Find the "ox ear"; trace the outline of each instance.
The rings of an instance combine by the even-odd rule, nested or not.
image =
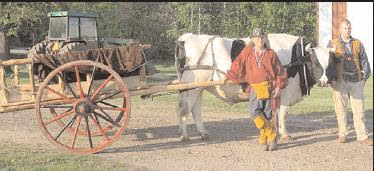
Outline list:
[[[312,51],[312,43],[309,43],[305,48],[305,50],[311,53]]]

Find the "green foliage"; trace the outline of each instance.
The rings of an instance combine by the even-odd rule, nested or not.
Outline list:
[[[22,39],[23,42],[28,42],[32,41],[32,33],[36,33],[38,35],[33,39],[42,39],[41,36],[44,33],[48,26],[48,19],[46,15],[49,8],[55,5],[55,3],[48,3],[40,2],[36,3],[18,2],[2,2],[0,5],[0,31],[4,32],[8,37],[13,38],[17,38]],[[9,42],[13,42],[12,40]]]
[[[40,2],[36,3],[20,2],[2,2],[0,5],[0,31],[2,31],[12,38],[9,42],[19,42],[31,44],[34,34],[34,44],[41,41],[47,33],[48,23],[47,13],[51,11],[75,9],[83,11],[88,10],[98,13],[98,23],[99,37],[105,37],[134,39],[146,44],[151,44],[155,52],[153,55],[157,60],[166,61],[173,61],[175,41],[180,35],[189,32],[197,34],[205,34],[218,35],[232,38],[247,37],[254,28],[258,27],[262,27],[269,33],[287,33],[299,36],[305,36],[307,40],[315,42],[316,28],[316,2]]]

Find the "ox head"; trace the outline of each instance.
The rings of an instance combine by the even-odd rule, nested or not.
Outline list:
[[[323,87],[327,87],[328,84],[337,79],[337,77],[336,64],[340,62],[338,58],[336,58],[334,54],[335,48],[316,47],[312,48],[312,44],[310,43],[306,46],[305,50],[309,53],[309,59],[307,62],[308,68],[310,69],[312,78],[318,83],[318,86]]]

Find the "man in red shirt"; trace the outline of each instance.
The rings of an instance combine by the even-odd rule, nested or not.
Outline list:
[[[280,104],[280,95],[281,89],[287,85],[287,74],[285,70],[281,65],[276,53],[266,44],[267,38],[265,32],[260,28],[255,28],[251,36],[251,40],[255,45],[247,45],[233,62],[227,75],[227,79],[237,83],[245,82],[249,84],[245,92],[249,94],[249,116],[254,122],[256,126],[260,131],[259,141],[264,147],[265,151],[274,151],[277,147],[276,116],[276,109],[278,109]]]

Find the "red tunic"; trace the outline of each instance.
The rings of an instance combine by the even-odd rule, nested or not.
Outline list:
[[[227,75],[228,79],[232,80],[233,82],[240,83],[245,81],[249,84],[262,82],[267,81],[271,82],[274,86],[278,87],[283,88],[287,85],[287,73],[281,65],[280,61],[275,51],[269,48],[263,53],[263,57],[260,63],[260,67],[258,67],[256,61],[255,50],[250,46],[246,46],[239,55],[233,62]],[[249,94],[250,86],[248,86],[245,92]]]

